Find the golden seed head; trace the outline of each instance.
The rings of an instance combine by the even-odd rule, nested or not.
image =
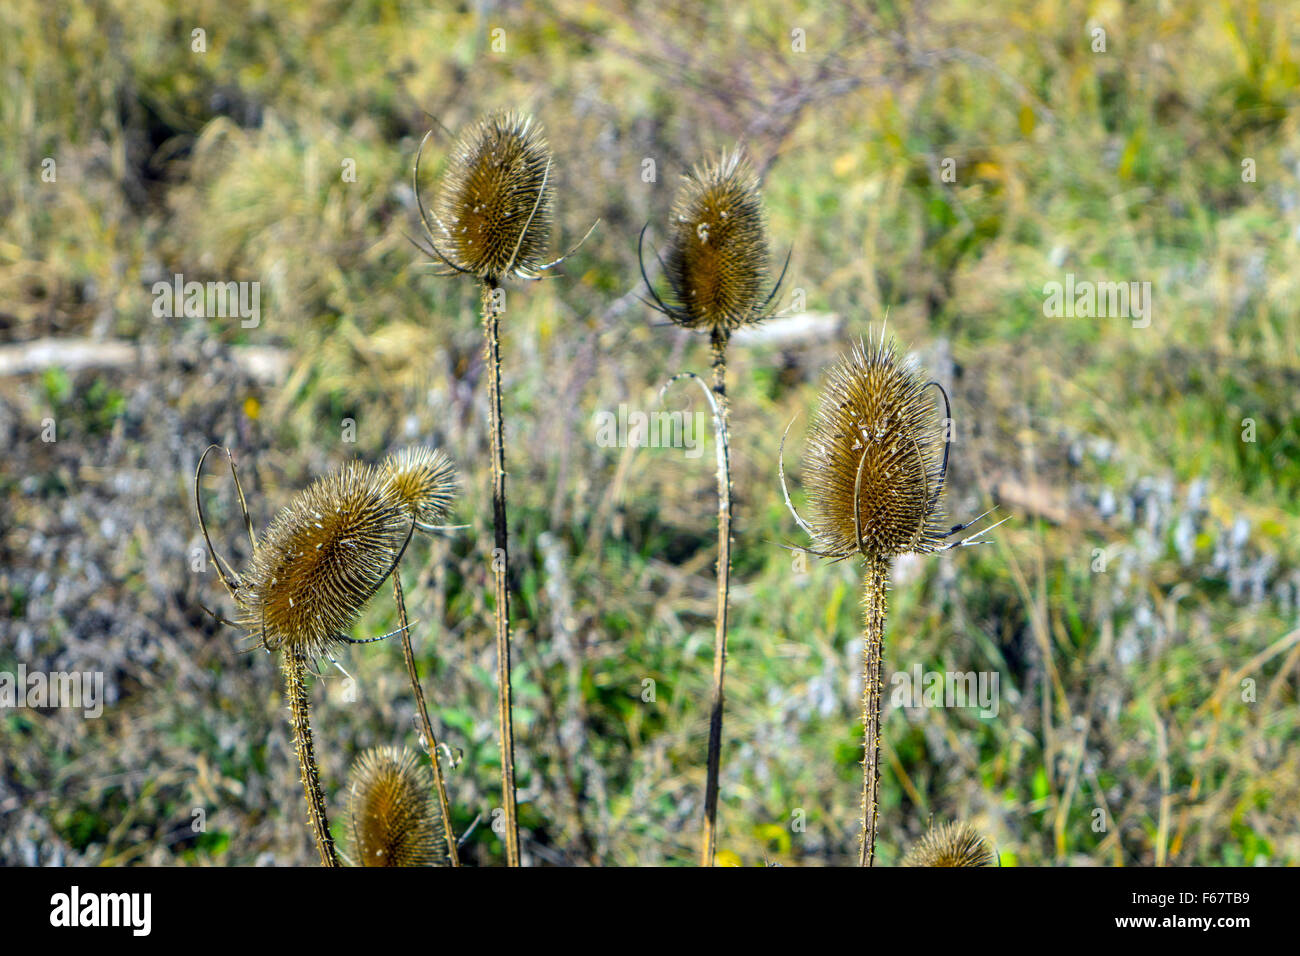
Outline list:
[[[902,861],[902,866],[917,867],[980,867],[997,865],[997,856],[979,833],[967,823],[959,822],[946,824],[933,828],[913,846]]]
[[[439,450],[421,446],[407,448],[389,457],[382,467],[398,497],[414,520],[423,525],[436,525],[444,518],[455,496],[457,481],[455,470],[449,458]]]
[[[353,626],[363,605],[391,573],[409,537],[412,524],[409,508],[399,497],[384,472],[354,461],[327,475],[294,496],[275,517],[261,539],[239,593],[240,623],[271,649],[285,648],[308,658],[323,657]]]
[[[939,526],[943,448],[942,419],[934,394],[915,373],[901,365],[893,343],[886,344],[882,342],[859,343],[831,372],[812,426],[805,461],[805,479],[814,513],[810,522],[821,550],[839,558],[861,553],[885,556],[933,551],[946,530]]]
[[[665,269],[673,300],[668,302],[670,319],[688,328],[728,332],[758,319],[767,273],[769,254],[762,200],[757,175],[739,147],[730,153],[723,152],[718,161],[695,167],[680,187],[671,212],[671,229]]]
[[[449,167],[435,204],[435,215],[443,235],[438,237],[441,250],[457,267],[494,282],[510,274],[530,274],[544,262],[550,236],[554,194],[550,150],[539,123],[526,113],[498,112],[484,116],[464,133],[453,147]]]
[[[386,746],[371,748],[362,754],[352,767],[349,809],[353,851],[359,865],[373,867],[450,866],[441,816],[434,800],[432,775],[427,764],[409,750]]]

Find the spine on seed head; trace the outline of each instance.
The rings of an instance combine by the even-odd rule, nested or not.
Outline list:
[[[668,248],[664,264],[671,295],[666,303],[668,317],[684,327],[727,333],[759,318],[769,259],[768,238],[758,177],[740,148],[722,154],[718,160],[695,167],[682,183],[672,207]]]
[[[434,206],[443,252],[456,267],[493,283],[510,274],[529,275],[544,262],[550,239],[554,200],[551,172],[552,153],[538,121],[521,112],[494,112],[474,123],[457,141],[452,150],[449,167]]]
[[[433,780],[427,765],[406,748],[377,747],[368,750],[359,757],[352,769],[348,812],[352,838],[352,851],[358,865],[379,867],[450,866],[441,817],[433,798]]]
[[[998,863],[996,854],[980,834],[966,822],[956,822],[942,825],[932,829],[914,845],[902,861],[902,866],[917,867],[971,867],[994,866]]]
[[[275,517],[259,543],[239,594],[239,622],[269,649],[283,649],[309,660],[326,656],[355,623],[364,605],[391,573],[411,534],[411,512],[383,471],[354,461],[322,478],[300,492]]]
[[[407,448],[389,457],[382,465],[382,470],[397,497],[419,525],[434,526],[444,519],[455,497],[457,489],[456,471],[450,459],[442,451],[422,446]]]
[[[811,522],[820,549],[837,558],[861,553],[886,556],[933,551],[942,537],[940,502],[944,435],[937,404],[921,379],[901,362],[893,343],[858,344],[830,372],[810,433],[805,460],[805,481],[814,513]]]

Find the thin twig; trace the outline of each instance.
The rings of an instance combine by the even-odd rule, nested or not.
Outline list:
[[[441,767],[438,742],[432,727],[420,681],[409,632],[408,620],[399,570],[395,569],[392,576],[395,602],[397,606],[403,651],[408,675],[416,701],[429,754],[437,793],[450,862],[453,867],[460,866],[456,842],[451,820],[450,808]]]
[[[493,451],[493,499],[494,549],[491,563],[494,572],[498,694],[498,716],[502,771],[502,794],[505,823],[504,840],[507,866],[521,866],[517,817],[512,714],[511,662],[509,618],[508,565],[508,539],[503,420],[502,416],[499,335],[501,313],[496,292],[499,287],[493,279],[485,279],[481,289],[486,342],[486,357],[489,375],[489,401]]]

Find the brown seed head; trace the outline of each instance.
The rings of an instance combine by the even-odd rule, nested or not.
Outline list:
[[[409,539],[412,523],[408,505],[399,497],[386,475],[373,467],[353,461],[299,492],[275,517],[262,538],[239,591],[240,623],[271,649],[285,648],[308,658],[324,656],[354,624],[362,606],[388,577]]]
[[[550,173],[552,155],[539,123],[526,113],[496,112],[483,117],[463,134],[453,148],[449,168],[433,208],[442,234],[435,237],[441,250],[454,265],[481,278],[496,281],[510,274],[530,275],[544,263],[550,236],[554,194]]]
[[[940,414],[932,393],[915,373],[901,365],[893,343],[885,344],[859,343],[831,372],[812,426],[805,462],[805,482],[814,511],[811,524],[821,551],[840,559],[860,553],[888,556],[933,551],[945,530],[939,526],[943,447]]]
[[[946,824],[932,829],[914,845],[902,861],[902,866],[917,867],[977,867],[997,865],[997,856],[979,833],[967,823],[959,822]]]
[[[365,751],[352,767],[349,809],[353,852],[361,866],[450,866],[441,818],[434,801],[432,775],[427,765],[406,748],[376,747]]]
[[[729,331],[759,319],[769,259],[768,242],[758,178],[739,147],[730,153],[724,152],[717,161],[695,167],[684,180],[672,207],[670,240],[664,267],[672,297],[666,303],[670,319],[687,328]]]
[[[455,470],[449,458],[439,450],[419,446],[407,448],[389,457],[382,467],[397,496],[415,520],[422,525],[436,525],[444,518],[455,496],[457,481]]]

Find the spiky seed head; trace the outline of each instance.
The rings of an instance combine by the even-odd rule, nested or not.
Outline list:
[[[450,864],[441,817],[434,800],[432,775],[427,764],[408,749],[384,746],[369,749],[360,756],[352,768],[349,808],[353,852],[359,865],[376,867],[445,866]]]
[[[387,475],[368,465],[354,461],[320,479],[296,495],[274,518],[261,539],[239,593],[240,622],[269,649],[285,648],[309,659],[325,656],[353,626],[363,605],[389,576],[409,536],[412,523],[408,506],[398,495]]]
[[[729,153],[723,152],[719,159],[696,167],[683,180],[671,212],[671,231],[664,267],[671,291],[668,317],[687,328],[729,332],[759,318],[760,304],[767,279],[769,251],[759,180],[740,147]]]
[[[391,456],[384,462],[383,469],[397,496],[417,523],[424,525],[435,525],[444,518],[455,496],[457,485],[455,467],[442,451],[422,446],[407,448]]]
[[[894,344],[874,341],[856,346],[831,371],[812,426],[805,461],[805,481],[814,513],[810,522],[821,550],[839,559],[860,553],[884,556],[934,551],[945,529],[939,526],[943,447],[942,421],[935,395],[916,374],[901,363]]]
[[[996,854],[977,831],[966,822],[955,822],[933,828],[913,846],[903,859],[902,865],[912,867],[972,867],[993,866],[997,864]]]
[[[453,148],[448,169],[435,203],[435,213],[442,235],[434,236],[440,249],[454,265],[481,278],[496,281],[509,274],[530,275],[544,262],[550,238],[554,192],[550,167],[552,154],[539,123],[526,113],[496,112],[484,116],[463,133]]]

